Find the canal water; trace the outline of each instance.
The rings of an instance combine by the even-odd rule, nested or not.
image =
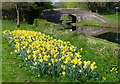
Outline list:
[[[107,33],[103,33],[99,35],[95,36],[95,37],[108,40],[109,41],[114,42],[120,44],[120,33],[110,32],[105,32]]]
[[[111,42],[117,43],[120,44],[120,31],[117,30],[119,29],[111,28],[83,28],[75,26],[67,26],[69,27],[64,29],[72,29],[72,31],[81,31],[87,35],[96,37],[97,38],[105,39]]]

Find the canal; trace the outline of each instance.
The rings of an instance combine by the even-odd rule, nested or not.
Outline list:
[[[111,42],[112,42],[120,44],[120,31],[117,30],[119,29],[111,28],[84,28],[70,25],[68,26],[66,26],[65,29],[69,29],[73,31],[81,31],[86,35],[92,36],[98,38],[105,39]]]

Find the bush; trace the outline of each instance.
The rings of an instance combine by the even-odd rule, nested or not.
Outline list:
[[[33,25],[37,27],[45,26],[49,26],[51,23],[46,21],[45,19],[34,19],[34,21]]]

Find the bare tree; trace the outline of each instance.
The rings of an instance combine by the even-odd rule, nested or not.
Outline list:
[[[19,9],[17,4],[15,4],[16,11],[17,15],[17,23],[16,27],[19,28],[20,26],[20,14]]]

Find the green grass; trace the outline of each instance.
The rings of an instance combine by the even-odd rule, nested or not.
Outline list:
[[[83,51],[81,51],[82,59],[87,60],[94,61],[97,63],[98,69],[97,67],[99,74],[99,80],[96,81],[100,81],[101,77],[106,77],[107,80],[105,81],[110,82],[115,82],[119,80],[117,76],[118,76],[115,72],[111,73],[109,72],[112,67],[117,66],[117,57],[118,59],[117,51],[118,45],[115,43],[109,42],[105,40],[103,40],[93,37],[89,36],[85,36],[81,33],[76,31],[61,31],[56,29],[61,26],[58,24],[51,23],[44,20],[39,20],[36,27],[32,25],[25,24],[21,24],[21,28],[19,29],[23,29],[30,30],[39,31],[46,34],[50,35],[55,38],[57,39],[61,39],[65,41],[70,41],[72,45],[76,46],[78,50],[81,48],[83,48]],[[71,79],[65,78],[64,77],[61,81],[59,78],[54,78],[44,77],[38,78],[36,75],[36,73],[33,73],[33,71],[29,69],[29,65],[28,67],[25,62],[21,60],[21,59],[18,55],[14,54],[15,55],[10,55],[11,49],[13,48],[9,43],[9,41],[5,38],[4,37],[2,42],[3,48],[2,47],[3,53],[2,55],[3,61],[2,60],[3,66],[2,64],[3,75],[2,73],[3,81],[25,82],[23,81],[42,82],[48,82],[63,81],[67,82],[68,81],[72,81]],[[3,24],[2,29],[4,30],[9,29],[7,30],[12,30],[17,29],[14,22],[7,21],[3,21]],[[21,64],[24,67],[20,68]],[[89,81],[94,81],[92,80],[86,80]],[[80,34],[82,35],[78,35],[79,34]]]
[[[60,20],[62,20],[68,22],[72,22],[72,17],[67,15],[65,15],[61,17]]]
[[[67,15],[65,15],[61,17],[60,20],[72,20],[72,17]]]
[[[2,24],[2,31],[7,30],[16,30],[20,28],[16,28],[16,23],[12,21],[5,20],[5,22],[3,19]],[[20,29],[33,30],[34,30],[34,26],[29,24],[30,25],[26,24],[20,24],[21,28]]]
[[[96,21],[80,21],[82,22],[77,22],[82,24],[85,25],[89,24],[94,25],[94,23],[97,27],[98,24],[98,26],[102,24],[102,22]]]
[[[100,14],[111,22],[118,22],[118,17],[120,17],[120,14],[116,13],[112,13],[108,14]]]
[[[89,28],[94,27],[101,27],[101,25],[105,24],[103,22],[95,21],[80,21],[82,22],[74,23],[73,24],[73,25],[79,26],[80,23],[83,27],[91,27]]]

